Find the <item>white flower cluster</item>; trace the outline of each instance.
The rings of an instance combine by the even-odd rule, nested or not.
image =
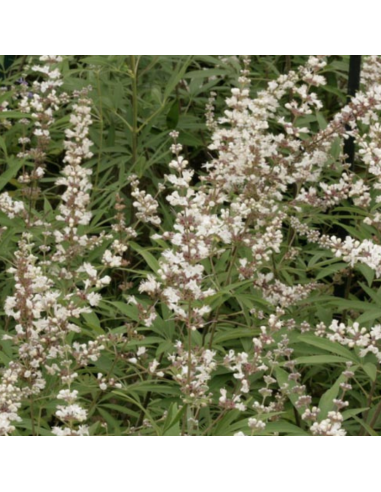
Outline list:
[[[273,305],[285,308],[289,307],[306,298],[310,295],[312,291],[318,288],[318,284],[315,283],[303,285],[287,286],[278,280],[274,279],[274,275],[271,273],[266,275],[258,274],[258,278],[253,284],[260,289],[264,299]]]
[[[370,188],[366,185],[362,179],[356,179],[354,175],[350,175],[347,173],[343,173],[338,183],[330,184],[324,183],[320,183],[320,187],[322,191],[321,196],[315,187],[310,187],[308,190],[304,189],[301,190],[295,201],[298,206],[301,203],[326,210],[338,204],[344,200],[352,197],[354,204],[361,207],[368,207],[371,201],[370,192],[369,194]]]
[[[311,432],[316,436],[325,436],[342,437],[346,436],[346,431],[342,428],[343,418],[342,414],[335,412],[329,412],[328,418],[320,422],[315,422],[311,428]]]
[[[5,192],[5,193],[0,194],[0,211],[5,214],[11,219],[12,219],[23,214],[25,207],[23,202],[14,200],[10,197],[9,193]]]
[[[38,258],[32,254],[33,244],[29,242],[31,235],[25,234],[19,244],[19,249],[15,255],[15,267],[8,270],[15,277],[15,295],[7,298],[5,305],[5,313],[16,320],[16,336],[8,337],[19,344],[19,357],[22,364],[19,370],[19,374],[25,382],[26,386],[22,385],[24,397],[40,393],[45,387],[44,370],[53,375],[60,372],[68,363],[67,357],[71,352],[80,365],[84,365],[83,360],[85,355],[93,361],[97,360],[103,347],[96,342],[84,345],[81,349],[75,344],[71,347],[67,346],[64,341],[69,333],[78,332],[78,327],[70,321],[79,317],[83,313],[91,312],[89,307],[75,305],[72,292],[64,296],[55,287],[54,278],[49,278],[38,264]],[[89,286],[93,286],[94,276],[87,280]],[[79,351],[81,356],[76,356]]]
[[[361,84],[368,88],[374,85],[381,85],[381,59],[379,55],[369,55],[365,57],[362,68],[361,79]]]
[[[368,354],[372,354],[377,357],[378,360],[381,364],[381,325],[377,325],[369,329],[361,327],[359,323],[356,322],[349,326],[336,320],[335,319],[328,328],[322,324],[318,328],[319,333],[323,336],[326,336],[330,341],[335,342],[347,347],[352,348],[356,347],[360,349],[360,356],[365,358]]]
[[[10,367],[4,371],[0,384],[0,436],[6,436],[11,434],[16,429],[12,423],[22,421],[18,415],[19,408],[21,407],[21,402],[23,394],[18,385],[21,370],[19,366],[15,364],[10,364]]]
[[[137,210],[136,217],[141,221],[145,223],[150,223],[158,227],[161,223],[161,219],[157,215],[158,206],[158,202],[149,194],[145,191],[139,190],[139,182],[136,176],[130,177],[132,190],[131,194],[134,199],[133,205]]]
[[[356,240],[349,236],[344,241],[336,237],[332,237],[326,240],[325,244],[335,253],[336,257],[341,258],[353,267],[358,263],[365,264],[375,271],[377,278],[381,278],[381,246],[378,245],[369,240],[360,241]]]
[[[27,81],[23,81],[21,85],[21,98],[19,104],[19,110],[27,115],[29,115],[33,122],[33,140],[27,137],[20,139],[23,149],[18,155],[19,158],[28,159],[34,161],[34,170],[30,173],[24,171],[19,178],[20,183],[26,184],[35,183],[45,175],[45,163],[47,152],[51,138],[51,128],[55,120],[55,114],[61,105],[66,101],[67,97],[65,93],[59,95],[57,91],[62,84],[62,75],[57,64],[61,62],[62,58],[57,55],[44,55],[40,57],[41,64],[33,66],[33,71],[37,74],[43,77],[42,81],[36,80],[30,87]],[[35,186],[26,190],[32,195],[38,191]],[[29,122],[26,118],[23,122],[28,126]]]
[[[88,428],[85,426],[80,426],[78,430],[74,430],[74,424],[81,423],[87,420],[87,411],[84,409],[76,402],[78,398],[78,391],[62,390],[57,397],[60,400],[64,400],[67,406],[61,405],[57,407],[56,417],[69,427],[64,428],[56,427],[51,430],[57,436],[85,436],[89,434]]]
[[[87,343],[72,342],[72,335],[81,332],[76,322],[82,314],[89,314],[102,300],[98,291],[110,283],[111,277],[100,275],[91,264],[83,260],[83,254],[104,242],[105,235],[87,237],[79,227],[90,224],[91,216],[89,208],[91,184],[89,178],[91,172],[82,166],[83,160],[91,157],[91,142],[88,138],[91,115],[90,101],[86,96],[86,91],[74,94],[70,126],[65,132],[65,166],[62,172],[63,177],[56,180],[56,185],[67,187],[62,196],[62,202],[56,211],[57,229],[51,232],[51,225],[33,217],[33,211],[27,210],[23,203],[14,201],[6,193],[0,196],[0,209],[10,217],[23,214],[29,227],[37,226],[43,229],[44,245],[36,245],[32,230],[22,235],[15,256],[14,265],[9,271],[15,279],[14,295],[7,297],[5,304],[5,314],[15,320],[15,335],[5,337],[13,341],[18,348],[18,363],[12,362],[2,375],[0,386],[0,418],[3,434],[12,433],[12,423],[19,420],[17,413],[23,401],[32,398],[45,389],[47,376],[57,376],[63,389],[58,397],[67,403],[58,407],[56,415],[68,428],[53,428],[55,435],[88,435],[86,427],[75,427],[86,420],[87,412],[77,402],[77,392],[71,390],[71,386],[78,377],[76,369],[97,361],[104,347],[105,337],[101,336]],[[57,55],[47,55],[42,58],[46,65],[33,67],[35,71],[45,75],[49,79],[45,82],[36,82],[33,86],[35,93],[29,103],[29,95],[22,98],[21,106],[25,112],[31,112],[35,122],[34,134],[37,139],[37,149],[30,149],[28,156],[34,155],[36,170],[43,169],[44,155],[49,138],[49,129],[53,122],[53,113],[67,97],[56,92],[61,84],[59,70],[54,66],[62,60]],[[120,253],[124,251],[124,247],[114,242],[113,251]],[[106,261],[110,267],[115,266],[116,261],[106,255]],[[32,178],[24,175],[23,183],[29,183]],[[29,139],[23,138],[21,145],[29,144]],[[35,250],[43,253],[42,260]],[[36,172],[39,178],[44,174]]]
[[[175,381],[180,385],[183,396],[184,403],[196,408],[207,407],[210,402],[211,395],[209,391],[208,381],[210,381],[212,372],[216,369],[217,365],[215,359],[216,352],[208,350],[203,350],[199,352],[185,350],[181,342],[177,342],[176,347],[176,353],[168,357],[172,364],[172,370]]]
[[[59,55],[43,55],[40,57],[40,61],[48,62],[53,63],[59,63],[63,61],[63,57]]]
[[[90,112],[91,112],[90,101],[83,94],[78,94],[79,99],[77,104],[73,105],[73,113],[70,118],[70,122],[74,127],[65,131],[67,140],[65,142],[66,155],[64,161],[68,165],[62,170],[63,177],[58,179],[55,183],[59,186],[65,186],[66,190],[62,196],[62,203],[59,208],[60,214],[57,219],[65,222],[70,230],[70,234],[76,234],[76,228],[80,225],[88,225],[91,219],[91,213],[87,210],[89,205],[90,197],[89,192],[92,187],[88,177],[93,173],[91,171],[81,166],[83,160],[91,158],[93,155],[90,150],[92,143],[88,138],[89,127],[92,122]]]

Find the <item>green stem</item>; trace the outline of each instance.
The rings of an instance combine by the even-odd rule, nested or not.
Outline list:
[[[370,424],[370,428],[374,430],[375,427],[377,423],[379,418],[381,415],[381,402],[377,407],[377,408]]]
[[[100,169],[102,156],[102,152],[104,132],[104,121],[103,116],[102,97],[99,72],[97,72],[97,88],[99,103],[99,111],[100,129],[99,148],[98,155],[98,159],[96,172],[95,183],[95,188],[98,188]]]
[[[138,141],[138,83],[137,85],[138,77],[138,68],[137,64],[136,55],[130,55],[131,76],[132,80],[132,109],[133,113],[132,122],[132,163],[135,167],[137,161]]]
[[[238,252],[238,248],[235,246],[233,250],[232,259],[228,269],[227,278],[224,284],[224,287],[228,286],[231,282],[231,281],[233,270],[237,256]],[[221,305],[217,310],[216,314],[215,319],[212,326],[211,335],[209,345],[209,349],[212,350],[214,338],[221,310]]]
[[[188,335],[188,385],[190,388],[191,382],[192,359],[192,315],[192,311],[191,313],[192,306],[191,302],[189,302],[188,307],[188,319],[187,323]]]

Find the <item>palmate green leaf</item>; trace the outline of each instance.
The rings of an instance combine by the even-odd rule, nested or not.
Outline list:
[[[327,277],[347,268],[348,268],[348,264],[344,263],[338,263],[322,269],[320,271],[316,276],[316,280],[320,280],[326,277]]]
[[[16,176],[23,165],[23,161],[18,159],[10,158],[12,159],[8,159],[8,165],[9,165],[8,169],[0,174],[0,190],[1,190],[6,186],[7,186],[12,179]]]
[[[103,300],[101,305],[106,304],[115,307],[120,312],[125,315],[129,318],[134,321],[138,321],[139,319],[139,315],[138,310],[136,306],[125,303],[119,302],[111,302]]]
[[[333,143],[331,149],[331,154],[334,159],[338,159],[340,156],[342,152],[342,145],[343,147],[342,139],[340,138],[336,138]]]
[[[209,66],[217,66],[221,65],[221,60],[218,56],[208,55],[195,55],[195,60],[199,63],[197,63],[199,67],[200,64],[205,64]]]
[[[221,298],[223,298],[224,302],[231,297],[239,296],[241,291],[245,291],[247,287],[252,285],[252,280],[235,283],[222,288],[219,288],[217,293],[210,297],[208,301],[213,308],[214,309],[220,305],[221,305]],[[246,299],[251,299],[255,300],[255,302],[263,307],[268,307],[271,305],[260,296],[246,295]],[[234,290],[238,290],[238,292],[234,294]]]
[[[332,342],[326,339],[321,338],[311,335],[300,335],[298,338],[299,341],[308,345],[316,347],[327,351],[328,352],[341,356],[345,361],[359,363],[358,357],[352,352],[348,349],[342,346],[337,343]]]
[[[362,315],[355,320],[360,324],[366,323],[372,321],[377,321],[381,320],[381,309],[376,309],[378,310],[370,310]]]
[[[143,381],[136,383],[134,383],[114,393],[120,396],[123,390],[125,395],[131,394],[135,394],[137,395],[142,394],[144,395],[150,392],[155,394],[162,395],[179,396],[180,392],[179,388],[170,385],[162,382],[158,381],[154,383],[151,381]]]
[[[100,321],[98,317],[95,312],[90,312],[92,313],[83,313],[82,316],[86,322],[86,325],[91,328],[94,329],[97,334],[104,334],[104,331],[101,326]]]
[[[117,412],[122,415],[126,415],[134,419],[138,419],[140,414],[137,412],[133,411],[127,407],[115,404],[105,404],[102,402],[100,406],[103,407],[108,410],[113,410],[111,411]]]
[[[307,253],[312,254],[314,254],[313,255],[308,264],[308,269],[311,270],[312,270],[315,265],[323,258],[328,258],[326,257],[331,256],[329,252],[316,251],[312,251]]]
[[[165,320],[157,314],[157,316],[153,324],[151,329],[162,336],[163,338],[172,343],[175,332],[176,325],[175,324],[172,320]]]
[[[342,91],[334,87],[326,85],[323,88],[324,91],[334,94],[335,96],[340,98],[344,104],[346,99]],[[338,151],[335,146],[333,152],[332,150],[332,155],[336,158],[338,158],[338,155],[340,155]]]
[[[369,377],[372,382],[374,382],[377,380],[377,376],[378,372],[377,366],[371,363],[368,363],[363,366],[361,366],[364,371]]]
[[[344,411],[342,414],[344,421],[350,420],[358,415],[363,413],[369,410],[369,408],[362,408],[358,409],[353,409]]]
[[[221,92],[220,84],[221,78],[215,77],[210,78],[212,79],[199,80],[201,79],[191,79],[189,83],[189,93],[192,99],[198,99],[200,102],[204,100],[206,105],[206,100],[205,96],[211,92],[215,90]],[[227,81],[228,77],[227,75],[224,80]]]
[[[379,437],[379,434],[373,429],[363,420],[357,417],[357,416],[353,416],[354,420],[360,424],[366,431],[369,435],[369,436],[378,437]]]
[[[129,349],[133,349],[135,350],[139,347],[148,347],[157,345],[161,343],[163,343],[163,339],[158,337],[150,336],[144,337],[144,341],[133,340],[128,343],[126,347]],[[125,332],[125,327],[123,327],[123,332]],[[173,343],[172,345],[172,350],[173,348]]]
[[[212,77],[221,77],[227,75],[229,72],[225,69],[207,69],[203,70],[199,70],[193,71],[187,73],[184,78],[189,79],[202,79]]]
[[[375,279],[375,271],[371,268],[368,266],[364,264],[360,264],[356,266],[356,270],[360,271],[367,281],[369,286],[370,287],[371,287]]]
[[[179,409],[177,404],[172,404],[169,409],[163,427],[162,435],[168,437],[177,437],[181,435],[180,423],[182,420],[184,415],[187,410],[186,405]]]
[[[103,67],[114,68],[112,57],[109,56],[111,55],[92,55],[88,57],[83,59],[83,62],[88,64],[91,65],[97,65]]]
[[[168,113],[167,114],[167,125],[168,129],[173,130],[177,128],[179,120],[180,114],[180,104],[178,100],[176,100],[171,107]]]
[[[0,147],[3,151],[6,158],[7,159],[8,159],[8,155],[7,146],[5,141],[3,137],[0,136]]]
[[[97,410],[107,424],[108,428],[107,427],[108,433],[114,434],[120,436],[122,433],[121,426],[120,428],[121,423],[117,419],[112,416],[110,412],[101,407],[97,407]]]
[[[344,220],[338,221],[340,220],[332,220],[332,223],[346,230],[350,236],[359,240],[362,241],[366,239],[369,239],[369,234],[364,232],[363,230],[360,230],[354,227],[346,225],[343,221]]]
[[[194,55],[188,55],[185,62],[179,62],[175,68],[172,76],[166,85],[164,95],[164,100],[166,100],[171,94],[179,83],[184,77],[187,71],[187,70],[191,63]]]
[[[345,55],[344,54],[343,60],[335,60],[330,63],[329,67],[341,72],[346,73],[348,72],[349,64],[349,57]]]
[[[316,112],[316,118],[319,125],[320,130],[324,130],[328,125],[327,121],[324,117],[322,113],[318,112]]]
[[[16,423],[15,427],[18,429],[27,430],[29,436],[32,436],[34,431],[36,436],[40,436],[44,437],[53,436],[53,435],[50,429],[37,426],[35,422],[33,426],[31,419],[24,419],[24,417],[20,423]]]
[[[332,296],[320,295],[315,294],[308,297],[306,300],[299,301],[294,305],[305,305],[306,303],[315,305],[316,304],[321,304],[325,307],[328,307],[326,306],[328,302],[332,302]]]
[[[174,343],[171,341],[167,340],[163,342],[161,340],[161,342],[156,351],[156,358],[158,358],[163,354],[168,354],[172,352],[174,352]]]
[[[335,207],[335,212],[346,212],[351,214],[350,217],[353,218],[365,217],[369,216],[367,211],[360,208],[353,206],[347,205],[345,206],[341,206]],[[362,224],[362,227],[364,227],[364,224]]]
[[[0,119],[29,119],[33,118],[29,114],[20,112],[12,111],[4,111],[0,112]]]
[[[331,309],[327,309],[327,307],[317,306],[316,309],[316,315],[318,319],[327,325],[329,325],[331,322],[333,318],[333,310]]]
[[[102,435],[104,434],[104,430],[101,426],[101,424],[98,420],[98,422],[96,422],[92,425],[89,428],[89,435],[92,436],[96,437],[97,436]]]
[[[235,432],[232,427],[233,422],[240,416],[240,411],[234,410],[227,413],[219,422],[214,429],[209,433],[213,436],[219,437],[226,436],[232,436]]]
[[[335,410],[334,400],[337,399],[341,390],[340,385],[346,382],[346,378],[342,374],[336,382],[322,397],[320,401],[319,406],[320,411],[319,418],[321,421],[327,419],[328,413]]]
[[[213,311],[217,310],[220,306],[224,305],[232,296],[229,294],[224,294],[220,292],[218,294],[209,299],[208,303],[212,311]]]
[[[325,255],[320,258],[330,258],[318,263],[315,262],[311,268],[309,267],[307,271],[312,271],[319,270],[323,267],[333,265],[331,264],[336,264],[337,260],[336,258],[331,258],[331,255]]]
[[[180,437],[181,435],[181,433],[180,422],[176,422],[174,425],[167,430],[164,431],[162,435],[166,437]]]
[[[158,261],[148,250],[143,248],[137,244],[133,242],[128,243],[132,249],[141,255],[152,270],[156,273],[160,268],[159,262]]]
[[[283,387],[284,385],[288,385],[288,386],[292,391],[292,388],[297,384],[293,381],[289,381],[289,374],[285,370],[280,367],[276,367],[275,370],[275,376],[277,380],[279,387]],[[297,408],[296,404],[299,398],[299,396],[291,391],[288,397],[290,400],[296,411],[301,415],[304,413],[304,409],[298,408]]]
[[[337,364],[345,364],[349,360],[346,358],[338,356],[326,355],[320,355],[322,356],[317,356],[301,357],[297,359],[296,358],[296,363],[299,364],[304,365]]]
[[[218,345],[231,340],[236,340],[242,338],[247,338],[251,339],[259,334],[252,329],[244,329],[228,327],[228,328],[224,333],[221,329],[225,328],[220,326],[219,329],[220,331],[215,335],[214,340],[214,344]]]
[[[361,301],[354,299],[342,299],[335,297],[331,297],[330,301],[328,301],[330,305],[334,306],[338,311],[347,310],[356,310],[364,312],[368,312],[374,309],[374,305],[368,302]]]
[[[278,422],[269,422],[266,426],[265,434],[283,434],[293,436],[299,436],[308,437],[312,435],[309,433],[289,422],[282,420]]]
[[[0,351],[0,362],[1,362],[0,366],[3,365],[4,367],[8,366],[8,364],[12,361],[12,357],[7,356],[1,349]]]
[[[161,336],[167,340],[171,340],[173,336],[175,328],[175,324],[171,321],[165,321],[158,314],[150,330]],[[121,302],[112,302],[103,300],[101,305],[109,305],[115,307],[118,311],[124,315],[129,319],[135,322],[139,322],[140,318],[140,315],[138,307],[132,304],[125,303]],[[140,299],[138,300],[143,306],[147,306],[147,302]]]
[[[358,282],[361,287],[377,306],[381,308],[381,296],[379,291],[376,291],[371,288],[363,283],[362,282]]]
[[[150,413],[140,402],[134,395],[130,396],[119,391],[114,391],[113,394],[125,400],[134,405],[142,411],[146,418],[149,421],[157,436],[160,436],[161,434],[160,428],[158,426],[155,421],[152,417]]]

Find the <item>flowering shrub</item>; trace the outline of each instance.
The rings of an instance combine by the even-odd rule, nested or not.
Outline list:
[[[381,266],[381,150],[381,61],[378,55],[365,57],[360,92],[331,116],[324,105],[331,55],[314,55],[260,88],[251,86],[252,59],[248,56],[218,59],[220,64],[240,69],[237,87],[232,89],[220,116],[216,91],[209,94],[205,116],[210,136],[201,170],[192,164],[181,131],[169,131],[171,160],[163,173],[161,167],[150,181],[138,168],[138,140],[142,131],[150,131],[151,116],[141,123],[136,99],[138,66],[132,55],[128,71],[132,78],[131,149],[132,169],[110,185],[108,180],[116,166],[102,166],[102,142],[108,133],[90,86],[72,89],[63,76],[68,58],[45,54],[25,68],[23,78],[3,91],[0,113],[4,137],[0,141],[7,167],[1,183],[0,206],[1,241],[6,275],[0,363],[0,435],[207,435],[313,435],[318,436],[377,435],[381,427],[379,365],[381,361],[380,288]],[[348,164],[343,145],[351,137],[357,149],[355,166]],[[190,91],[185,70],[176,81]],[[94,147],[91,137],[92,125],[100,131]]]

